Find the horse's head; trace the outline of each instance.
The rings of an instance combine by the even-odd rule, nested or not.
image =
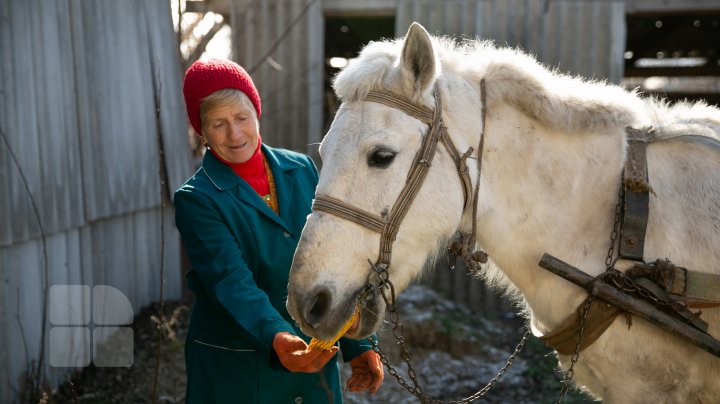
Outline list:
[[[288,310],[307,334],[322,339],[331,339],[351,316],[362,294],[360,319],[347,334],[354,338],[362,338],[374,332],[384,317],[385,304],[377,289],[367,288],[372,263],[379,262],[382,227],[398,208],[396,203],[408,180],[408,176],[424,137],[429,136],[429,124],[407,113],[367,98],[374,91],[390,91],[431,112],[435,109],[433,91],[440,72],[440,63],[430,35],[419,25],[413,23],[404,40],[371,44],[335,79],[334,87],[343,102],[320,148],[323,165],[317,190],[318,197],[314,211],[309,217],[294,258],[288,289]],[[455,163],[443,147],[434,143],[437,153],[417,194],[397,228],[396,235],[391,234],[392,260],[388,273],[397,293],[404,289],[436,255],[458,228],[463,210],[463,193],[461,184],[457,177]],[[370,221],[377,219],[376,226],[361,225],[341,215],[318,208],[318,201],[324,198],[336,201],[366,213]]]

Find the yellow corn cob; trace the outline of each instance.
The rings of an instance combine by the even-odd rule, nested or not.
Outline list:
[[[316,339],[318,338],[312,338],[309,345],[309,349],[318,348],[325,350],[329,350],[349,329],[358,317],[360,309],[356,308],[349,320],[345,323],[341,329],[332,340],[327,340],[327,341]]]

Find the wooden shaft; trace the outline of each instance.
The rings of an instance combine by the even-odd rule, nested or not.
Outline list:
[[[706,351],[720,358],[720,342],[711,336],[661,311],[651,304],[643,300],[634,297],[600,280],[593,282],[593,277],[582,271],[546,253],[539,262],[539,266],[585,289],[592,288],[591,292],[601,299],[645,320],[661,328],[684,338]]]

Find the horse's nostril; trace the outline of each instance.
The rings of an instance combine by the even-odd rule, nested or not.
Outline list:
[[[307,307],[308,307],[305,318],[309,324],[314,327],[318,324],[328,310],[330,303],[331,298],[329,290],[325,289],[322,289],[314,296]]]

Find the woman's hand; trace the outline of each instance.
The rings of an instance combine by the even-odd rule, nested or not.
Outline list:
[[[384,377],[383,367],[378,354],[372,350],[368,350],[350,361],[352,372],[352,376],[347,382],[347,387],[350,392],[359,392],[368,389],[371,393],[375,393],[381,385]]]
[[[325,365],[337,352],[339,348],[333,345],[330,350],[314,349],[309,349],[305,341],[299,337],[286,332],[281,332],[274,335],[272,345],[282,365],[289,371],[294,372],[315,373],[322,369]]]

